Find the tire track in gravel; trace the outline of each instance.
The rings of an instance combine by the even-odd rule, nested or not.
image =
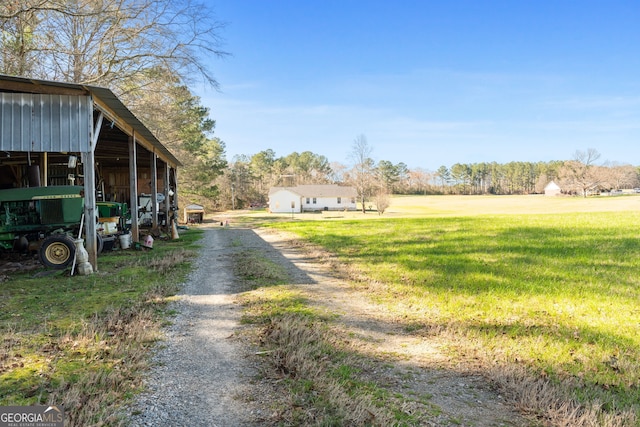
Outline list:
[[[166,331],[166,339],[153,357],[154,366],[145,382],[148,391],[139,396],[134,406],[130,410],[133,414],[128,425],[135,427],[149,426],[196,427],[227,427],[257,425],[260,413],[252,398],[254,394],[252,379],[257,373],[255,366],[245,357],[246,351],[236,339],[242,309],[234,301],[236,292],[231,253],[234,249],[232,240],[235,230],[225,229],[206,229],[195,268],[180,292],[178,301],[172,306],[178,313]]]

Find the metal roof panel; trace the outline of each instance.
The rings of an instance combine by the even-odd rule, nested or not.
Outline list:
[[[93,98],[95,107],[120,125],[121,130],[130,136],[134,134],[138,140],[142,139],[165,161],[173,166],[182,165],[177,159],[155,136],[117,97],[110,89],[79,84],[33,79],[0,74],[0,149],[8,151],[87,151],[87,146],[90,142],[85,134],[85,124],[89,123],[87,131],[91,132],[91,115],[85,118],[85,113],[90,113],[90,101],[85,105],[82,98]],[[37,120],[35,125],[31,127],[32,115],[37,113],[50,118]],[[54,124],[56,117],[65,119],[67,123],[63,125],[60,119],[58,124]],[[52,142],[45,140],[50,135],[56,139]],[[29,102],[38,99],[35,106]],[[71,118],[77,113],[77,120]],[[42,98],[37,98],[38,93]]]

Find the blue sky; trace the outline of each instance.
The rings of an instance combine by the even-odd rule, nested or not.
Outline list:
[[[354,140],[363,134],[373,149],[372,158],[432,170],[457,163],[569,160],[577,150],[595,149],[608,161],[640,165],[640,1],[600,1],[396,0],[211,0],[218,19],[228,24],[221,34],[230,57],[212,60],[211,67],[222,89],[202,89],[196,92],[217,123],[215,135],[225,141],[228,160],[239,154],[251,155],[272,148],[278,157],[307,150],[348,166]]]

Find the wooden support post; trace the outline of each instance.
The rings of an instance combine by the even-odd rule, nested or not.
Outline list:
[[[41,185],[45,187],[49,186],[48,185],[48,154],[47,152],[43,152],[41,156],[41,166],[42,164],[41,173],[42,176],[41,181]]]
[[[96,222],[97,218],[96,205],[95,166],[95,160],[94,153],[104,116],[99,112],[96,122],[92,123],[91,130],[90,151],[81,153],[83,166],[84,184],[84,198],[85,208],[84,206],[85,221],[84,225],[85,231],[85,246],[88,253],[89,262],[92,267],[94,272],[98,271],[97,256],[97,235]]]
[[[86,153],[81,153],[83,166],[84,182],[84,203],[85,221],[84,225],[85,231],[85,245],[88,255],[90,264],[92,265],[94,272],[97,271],[97,239],[96,220],[95,173],[95,162],[93,152]]]
[[[137,151],[135,133],[129,139],[129,166],[130,198],[130,203],[129,207],[131,214],[131,226],[132,242],[140,242],[138,218],[138,196],[137,187],[138,183],[137,176]]]
[[[151,161],[150,165],[151,175],[151,193],[152,215],[152,230],[158,229],[158,210],[157,187],[157,155],[154,151],[151,155]]]
[[[173,187],[174,195],[174,206],[176,210],[176,215],[179,211],[178,186],[177,172],[177,168],[172,168],[171,171],[173,176],[173,180],[174,188]]]
[[[164,183],[163,192],[165,199],[164,206],[164,210],[166,222],[166,228],[168,233],[172,232],[171,231],[171,200],[169,192],[170,188],[169,183],[169,165],[165,161],[163,171],[163,181]]]

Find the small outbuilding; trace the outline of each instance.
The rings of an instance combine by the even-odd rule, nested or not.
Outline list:
[[[558,185],[553,181],[551,181],[545,186],[544,191],[545,196],[556,196],[561,195],[561,187]]]
[[[293,187],[272,187],[269,192],[269,210],[273,213],[288,213],[310,211],[320,211],[357,210],[356,204],[357,192],[353,187],[330,184],[328,185],[301,185]]]
[[[204,221],[204,217],[205,211],[203,206],[195,204],[190,204],[184,208],[184,223],[191,224],[196,223],[200,224]]]

